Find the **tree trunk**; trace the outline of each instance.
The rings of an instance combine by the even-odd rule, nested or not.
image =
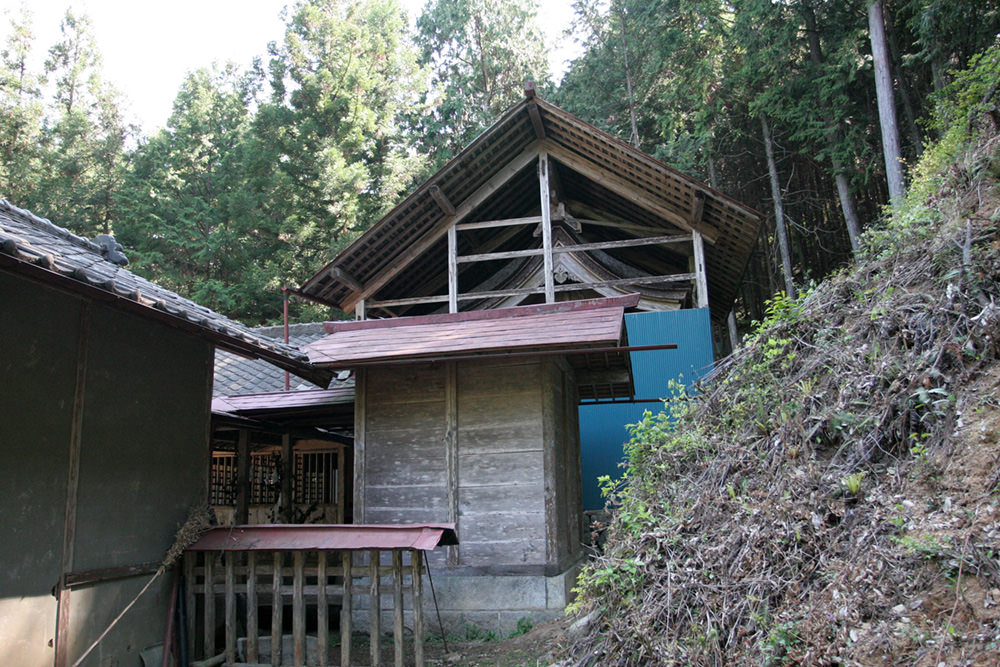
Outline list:
[[[629,114],[631,126],[631,143],[636,149],[640,149],[640,142],[638,133],[632,80],[628,55],[628,42],[626,28],[625,10],[620,5],[619,10],[619,16],[621,24],[625,75],[627,88],[627,97]]]
[[[836,153],[836,148],[839,138],[839,130],[833,119],[829,109],[824,109],[824,113],[827,130],[827,142],[838,196],[853,253],[857,254],[859,246],[860,224],[853,196],[850,191],[849,182],[844,172],[843,165]],[[809,2],[803,2],[802,7],[812,63],[821,66],[824,60],[813,8]]]
[[[792,275],[792,270],[788,238],[779,179],[774,154],[771,132],[765,116],[761,114],[760,118],[767,162],[775,217],[776,234],[779,246],[786,295],[792,299],[796,298],[796,293]]]
[[[887,49],[881,0],[876,0],[869,6],[868,14],[872,52],[875,69],[875,79],[885,165],[891,205],[898,206],[904,197],[904,179],[901,159],[900,146],[888,53]]]

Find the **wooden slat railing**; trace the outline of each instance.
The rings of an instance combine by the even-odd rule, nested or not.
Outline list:
[[[352,665],[354,597],[368,594],[369,600],[371,665],[382,665],[380,648],[382,599],[385,579],[391,578],[391,595],[393,610],[394,665],[404,665],[404,597],[409,594],[413,616],[413,663],[421,667],[424,663],[422,597],[423,553],[416,549],[394,549],[363,552],[341,551],[213,551],[187,552],[184,564],[188,656],[203,660],[215,658],[228,665],[258,665],[265,659],[272,665]],[[330,605],[340,607],[340,662],[334,662],[330,649]],[[259,611],[262,604],[271,607],[270,634],[270,655],[261,656]],[[290,604],[292,624],[292,655],[290,663],[283,663],[284,607]],[[317,649],[315,654],[309,653],[306,627],[315,618]],[[245,632],[243,662],[238,661],[238,647],[241,631]],[[222,653],[216,655],[218,635],[223,634]],[[217,626],[219,606],[223,611],[223,628]],[[381,563],[385,551],[392,556],[387,565]],[[244,620],[238,612],[241,603],[245,609]]]

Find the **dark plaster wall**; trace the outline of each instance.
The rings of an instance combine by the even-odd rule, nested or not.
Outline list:
[[[75,532],[69,572],[160,561],[191,506],[204,500],[208,455],[209,404],[212,349],[207,341],[99,303],[89,303],[86,325],[81,325],[84,299],[0,273],[0,407],[0,483],[4,539],[0,540],[0,664],[37,665],[52,664],[56,606],[50,591],[59,578],[65,522],[74,393],[82,389],[82,413]],[[163,638],[169,579],[164,576],[113,630],[85,664],[139,664],[138,652]],[[141,577],[73,589],[70,596],[68,656],[72,662],[122,609],[145,582]],[[77,387],[77,368],[82,334],[86,361],[83,387]]]

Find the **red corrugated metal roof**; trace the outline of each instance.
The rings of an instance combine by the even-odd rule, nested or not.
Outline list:
[[[385,320],[361,321],[306,346],[311,363],[348,368],[353,365],[440,356],[554,350],[581,351],[594,347],[615,347],[622,341],[624,308],[638,301],[638,294],[627,297],[591,300],[585,307],[556,304],[485,311],[481,314],[458,313],[446,318],[399,318],[386,327]]]
[[[457,545],[459,540],[453,523],[433,524],[368,525],[328,524],[282,524],[250,525],[230,527],[221,526],[210,529],[195,543],[189,547],[188,551],[288,551],[329,550],[336,551],[377,549],[381,550],[404,549],[432,550],[438,546]]]

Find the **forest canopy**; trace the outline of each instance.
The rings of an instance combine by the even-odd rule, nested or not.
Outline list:
[[[67,9],[56,44],[38,44],[29,10],[10,16],[0,33],[0,196],[86,236],[115,233],[138,273],[251,324],[277,321],[281,312],[281,286],[301,283],[522,96],[524,82],[531,80],[542,95],[585,120],[769,215],[735,306],[741,322],[762,318],[765,299],[822,277],[851,259],[859,232],[877,222],[890,198],[891,166],[912,164],[943,130],[928,119],[960,70],[998,39],[1000,0],[787,0],[577,0],[573,30],[584,48],[558,83],[550,71],[536,0],[430,0],[412,25],[396,0],[300,0],[286,7],[284,31],[250,67],[208,66],[190,73],[177,91],[167,127],[145,136],[125,118],[123,98],[104,78],[100,50],[88,16]],[[899,159],[883,158],[884,115],[876,101],[877,63],[885,65],[899,140]],[[328,315],[296,302],[293,314],[302,318]],[[885,56],[880,60],[876,33],[883,33]]]

